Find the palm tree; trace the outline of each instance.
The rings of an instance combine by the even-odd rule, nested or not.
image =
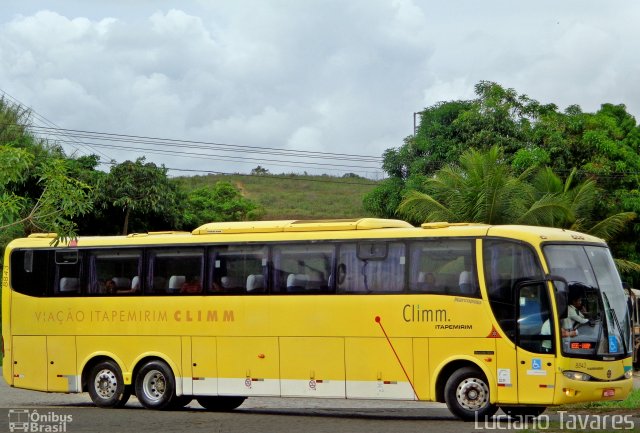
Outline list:
[[[438,221],[461,222],[472,222],[492,224],[511,224],[548,225],[554,221],[571,219],[573,214],[562,194],[552,191],[541,193],[527,178],[531,176],[531,170],[526,171],[518,176],[514,175],[510,166],[504,161],[503,152],[499,147],[494,146],[487,151],[467,150],[461,157],[459,166],[449,165],[441,169],[425,182],[424,188],[426,192],[412,191],[405,196],[398,209],[399,214],[413,222]]]
[[[576,170],[572,170],[565,182],[549,168],[543,168],[534,173],[532,168],[517,176],[504,159],[502,150],[495,146],[487,151],[467,150],[461,157],[459,166],[449,164],[437,172],[423,184],[425,192],[413,190],[406,194],[397,211],[401,216],[418,223],[442,221],[455,222],[471,222],[491,224],[516,224],[546,226],[564,228],[587,233],[609,241],[623,230],[637,215],[633,212],[621,212],[599,221],[593,221],[598,192],[596,183],[592,178],[575,184]],[[629,261],[616,259],[616,263],[621,272],[640,271],[640,264]]]
[[[561,195],[565,200],[574,218],[564,220],[560,220],[548,225],[554,227],[561,227],[590,234],[608,241],[623,231],[628,223],[635,219],[637,215],[633,212],[623,212],[612,215],[600,221],[593,221],[593,216],[597,202],[598,190],[595,180],[591,179],[575,184],[576,169],[574,168],[564,183],[549,167],[540,170],[534,178],[533,184],[540,193]]]

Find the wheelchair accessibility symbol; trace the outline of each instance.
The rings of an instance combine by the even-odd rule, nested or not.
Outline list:
[[[542,363],[541,359],[537,358],[534,358],[533,357],[531,366],[532,370],[540,370],[542,367]]]

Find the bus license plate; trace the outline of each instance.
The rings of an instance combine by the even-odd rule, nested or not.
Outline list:
[[[613,389],[606,389],[604,390],[603,391],[603,397],[611,397],[615,395],[615,390]]]

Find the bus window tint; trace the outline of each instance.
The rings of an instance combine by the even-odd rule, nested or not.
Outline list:
[[[55,251],[55,265],[54,296],[76,296],[80,294],[82,262],[82,257],[77,250],[67,250],[65,251]]]
[[[516,285],[522,281],[531,280],[538,280],[543,278],[543,273],[534,253],[531,248],[520,243],[501,240],[486,240],[484,244],[483,254],[484,258],[484,270],[488,294],[491,307],[498,322],[507,335],[513,339],[515,335],[515,325]]]
[[[336,288],[338,292],[347,293],[385,293],[402,292],[404,289],[405,247],[404,243],[398,242],[389,242],[385,248],[376,248],[375,251],[386,251],[386,257],[382,258],[375,257],[368,259],[366,255],[358,254],[359,249],[356,243],[341,244],[339,248]],[[367,242],[367,246],[370,250],[371,242]]]
[[[425,241],[415,241],[410,244],[410,255],[411,265],[409,281],[409,291],[479,297],[479,289],[475,272],[474,241],[466,239],[462,240],[440,239]]]
[[[210,284],[207,291],[215,293],[243,293],[254,294],[266,292],[267,287],[266,274],[268,256],[266,247],[251,245],[230,245],[228,246],[217,246],[211,249],[208,256],[209,268],[209,278]]]
[[[12,288],[19,293],[31,296],[45,296],[51,292],[55,269],[53,265],[53,251],[41,250],[16,250],[11,255],[11,266],[10,271]],[[26,260],[30,254],[32,258]]]
[[[98,250],[89,252],[88,257],[89,268],[87,282],[87,294],[94,295],[134,294],[139,292],[140,288],[140,278],[142,267],[142,254],[141,250],[133,249],[121,249],[119,250]]]
[[[149,288],[147,292],[153,294],[197,294],[202,292],[203,267],[204,259],[204,248],[168,248],[150,250],[149,259],[147,287]]]
[[[306,244],[304,245],[279,245],[273,247],[273,258],[274,292],[307,294],[314,293],[327,293],[330,289],[331,272],[335,249],[334,245],[324,245]]]
[[[519,291],[517,324],[518,328],[518,345],[526,350],[537,353],[550,353],[553,351],[552,324],[551,308],[546,285],[542,283],[523,285]]]

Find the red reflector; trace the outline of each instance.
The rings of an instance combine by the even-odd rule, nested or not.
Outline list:
[[[611,397],[615,395],[615,389],[607,389],[603,390],[603,397]]]

